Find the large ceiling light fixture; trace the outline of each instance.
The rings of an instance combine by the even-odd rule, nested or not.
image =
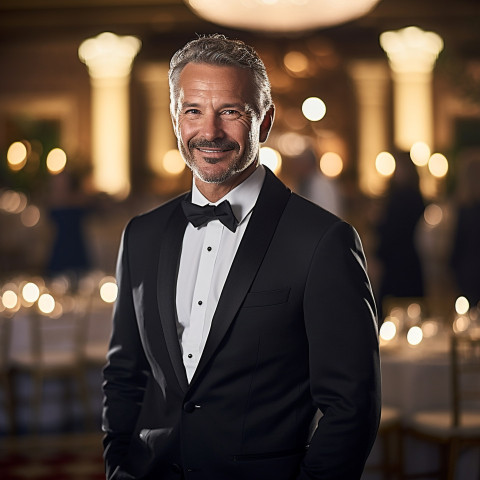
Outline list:
[[[341,24],[366,15],[380,0],[185,0],[186,4],[199,16],[211,22],[232,28],[268,32],[299,32]]]

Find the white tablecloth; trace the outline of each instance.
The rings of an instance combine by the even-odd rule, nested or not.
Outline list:
[[[450,388],[449,343],[447,334],[442,332],[436,336],[424,339],[418,346],[411,346],[404,340],[396,340],[392,344],[381,346],[382,391],[383,404],[400,409],[404,418],[418,411],[428,409],[447,409],[450,405]],[[404,444],[404,467],[407,473],[420,472],[437,467],[439,460],[439,451],[436,447],[409,437]],[[480,473],[480,451],[472,449],[461,456],[456,478],[460,480],[478,480]],[[364,474],[363,480],[380,479],[380,475]],[[378,458],[379,448],[376,444],[370,459]]]

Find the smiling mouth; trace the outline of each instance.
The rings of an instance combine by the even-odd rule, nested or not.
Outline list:
[[[203,153],[214,154],[222,153],[227,152],[233,150],[232,148],[220,149],[199,148],[196,149]]]

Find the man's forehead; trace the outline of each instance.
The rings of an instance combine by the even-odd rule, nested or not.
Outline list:
[[[179,84],[180,89],[185,93],[189,92],[216,91],[219,93],[235,93],[239,95],[252,92],[254,85],[251,72],[249,70],[232,66],[219,66],[215,65],[190,63],[185,66],[180,75]]]

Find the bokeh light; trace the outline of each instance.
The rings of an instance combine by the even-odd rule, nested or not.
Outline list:
[[[38,286],[34,283],[32,282],[28,282],[23,286],[22,291],[22,295],[25,300],[29,303],[33,303],[36,302],[40,295],[40,290]]]
[[[62,172],[65,168],[67,163],[67,155],[62,149],[58,148],[54,148],[48,153],[46,161],[46,166],[50,173],[54,174],[58,174]]]
[[[424,211],[424,219],[427,224],[432,227],[439,225],[443,219],[443,210],[439,205],[435,204],[429,204]]]
[[[166,152],[162,160],[163,167],[167,173],[174,175],[180,174],[185,168],[185,163],[178,149],[173,149]]]
[[[413,163],[418,166],[423,166],[427,165],[430,157],[431,153],[430,147],[424,142],[418,141],[413,144],[410,150],[410,157]]]
[[[22,169],[25,165],[27,160],[28,154],[27,144],[23,142],[18,141],[11,144],[7,152],[7,161],[9,166],[11,170],[17,171]]]
[[[455,310],[459,315],[463,315],[467,313],[470,307],[469,302],[467,298],[463,296],[461,296],[456,299],[455,304]]]
[[[395,337],[397,332],[397,328],[394,322],[390,320],[387,320],[381,325],[379,334],[382,340],[389,341],[391,340]]]
[[[454,321],[453,325],[453,329],[455,333],[461,333],[467,331],[469,327],[471,322],[469,318],[468,317],[464,315],[459,315]]]
[[[343,160],[341,156],[337,153],[333,152],[327,152],[322,155],[320,162],[320,168],[324,175],[331,177],[337,177],[343,170]]]
[[[267,147],[262,147],[259,154],[260,164],[267,166],[271,170],[276,173],[280,170],[282,162],[282,158],[279,152],[273,148]]]
[[[422,329],[418,326],[413,326],[408,330],[407,335],[407,340],[409,344],[414,346],[419,344],[422,342],[423,338],[423,334]]]
[[[18,302],[18,295],[13,290],[8,288],[4,292],[2,296],[2,302],[6,309],[13,309],[17,306]]]
[[[326,106],[324,102],[320,98],[316,97],[309,97],[303,102],[302,107],[302,111],[304,115],[308,120],[313,121],[318,121],[325,117],[326,111]]]
[[[112,303],[116,300],[118,293],[118,287],[116,281],[114,277],[106,277],[101,281],[100,288],[100,296],[104,302],[108,303]]]
[[[380,152],[377,156],[375,161],[375,165],[376,169],[381,175],[386,177],[390,176],[394,173],[396,166],[395,159],[391,153],[387,152]]]
[[[448,170],[448,161],[445,156],[439,153],[434,153],[430,158],[428,162],[428,166],[430,173],[434,176],[438,178],[442,178],[447,174]]]
[[[54,311],[56,302],[52,295],[47,293],[41,294],[38,300],[38,307],[40,311],[44,314],[50,314]]]
[[[309,67],[309,63],[308,59],[306,55],[300,52],[296,51],[289,51],[284,57],[284,64],[288,71],[292,72],[294,74],[301,74],[307,71]]]
[[[41,215],[38,207],[34,205],[30,205],[24,209],[21,214],[20,217],[22,224],[26,227],[33,227],[39,223]]]

